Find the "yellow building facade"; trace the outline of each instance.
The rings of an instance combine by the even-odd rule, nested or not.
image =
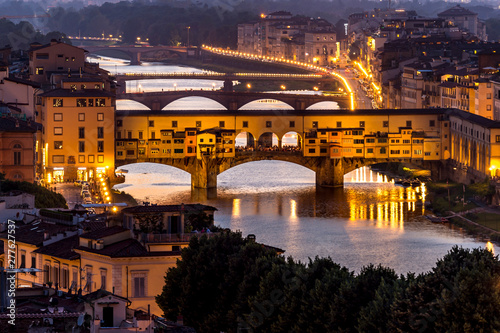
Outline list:
[[[107,91],[103,90],[104,83],[97,79],[69,78],[63,84],[62,88],[51,90],[38,96],[39,118],[44,128],[40,147],[41,167],[44,177],[49,183],[77,179],[86,181],[95,177],[100,173],[108,173],[114,171],[114,118],[115,102],[114,95]]]

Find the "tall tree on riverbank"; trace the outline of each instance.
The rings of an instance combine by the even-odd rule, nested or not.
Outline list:
[[[186,324],[204,332],[235,332],[243,330],[258,332],[470,332],[494,332],[500,330],[500,263],[497,256],[484,249],[470,250],[454,247],[428,274],[397,276],[392,269],[373,265],[363,268],[357,276],[346,268],[334,263],[330,258],[316,258],[307,265],[282,257],[256,243],[242,238],[240,233],[226,232],[214,238],[193,238],[189,247],[183,250],[181,261],[167,273],[162,294],[157,297],[157,301],[168,319],[176,319],[181,313]]]

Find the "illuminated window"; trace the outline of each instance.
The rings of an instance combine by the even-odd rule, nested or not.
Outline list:
[[[98,163],[104,163],[104,155],[98,155]]]
[[[54,121],[62,121],[63,119],[63,114],[61,113],[54,113]]]
[[[59,149],[63,149],[63,141],[54,141],[54,149],[58,150]]]
[[[54,98],[53,101],[53,107],[63,107],[63,99],[59,98]]]
[[[54,127],[54,135],[62,135],[63,133],[63,128],[61,127]]]
[[[103,121],[104,119],[104,114],[102,113],[98,113],[97,116],[97,120],[99,121]]]
[[[79,113],[78,116],[78,120],[81,121],[85,121],[85,113]]]

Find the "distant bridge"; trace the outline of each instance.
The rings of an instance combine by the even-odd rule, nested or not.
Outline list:
[[[213,72],[191,73],[180,73],[177,72],[173,73],[122,73],[114,75],[115,78],[119,87],[119,92],[124,93],[126,92],[126,81],[135,80],[162,79],[187,79],[220,81],[224,81],[224,90],[228,92],[233,91],[233,81],[255,81],[259,80],[272,81],[313,81],[318,83],[319,86],[322,83],[335,81],[344,86],[344,89],[347,91],[343,81],[336,76],[325,74],[285,74],[263,73],[219,73]]]
[[[204,97],[216,101],[229,110],[238,110],[243,106],[253,101],[270,99],[284,102],[296,110],[304,110],[313,105],[320,102],[330,101],[338,103],[340,109],[349,109],[351,105],[351,97],[347,94],[339,94],[327,96],[319,95],[294,94],[282,93],[244,92],[233,92],[202,90],[187,90],[185,91],[179,90],[177,91],[151,92],[141,93],[123,93],[117,94],[117,100],[123,99],[136,101],[146,106],[152,110],[161,110],[173,101],[186,97]]]
[[[112,50],[121,52],[129,57],[131,61],[131,64],[141,64],[141,56],[144,54],[150,54],[152,53],[171,56],[174,55],[178,57],[184,58],[191,54],[195,55],[197,51],[198,53],[197,48],[189,47],[191,48],[181,47],[167,46],[131,45],[112,45],[108,46],[86,46],[85,49],[87,51],[91,54],[96,54]]]

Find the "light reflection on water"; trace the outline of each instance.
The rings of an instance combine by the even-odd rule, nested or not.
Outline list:
[[[357,271],[365,264],[379,263],[393,268],[399,273],[428,271],[455,243],[469,248],[485,246],[485,242],[478,241],[446,225],[432,223],[422,216],[424,212],[425,186],[404,188],[396,185],[367,168],[346,175],[344,188],[316,188],[314,172],[294,164],[276,161],[249,162],[218,175],[217,199],[207,199],[204,195],[192,197],[189,174],[167,166],[145,163],[121,167],[129,171],[126,175],[126,183],[115,186],[129,193],[139,200],[162,204],[197,202],[215,206],[218,210],[215,216],[216,224],[236,230],[240,230],[244,235],[255,234],[258,241],[284,249],[286,254],[302,261],[315,256],[330,256],[335,261]],[[366,183],[359,181],[366,178]],[[495,245],[487,245],[493,249]]]

